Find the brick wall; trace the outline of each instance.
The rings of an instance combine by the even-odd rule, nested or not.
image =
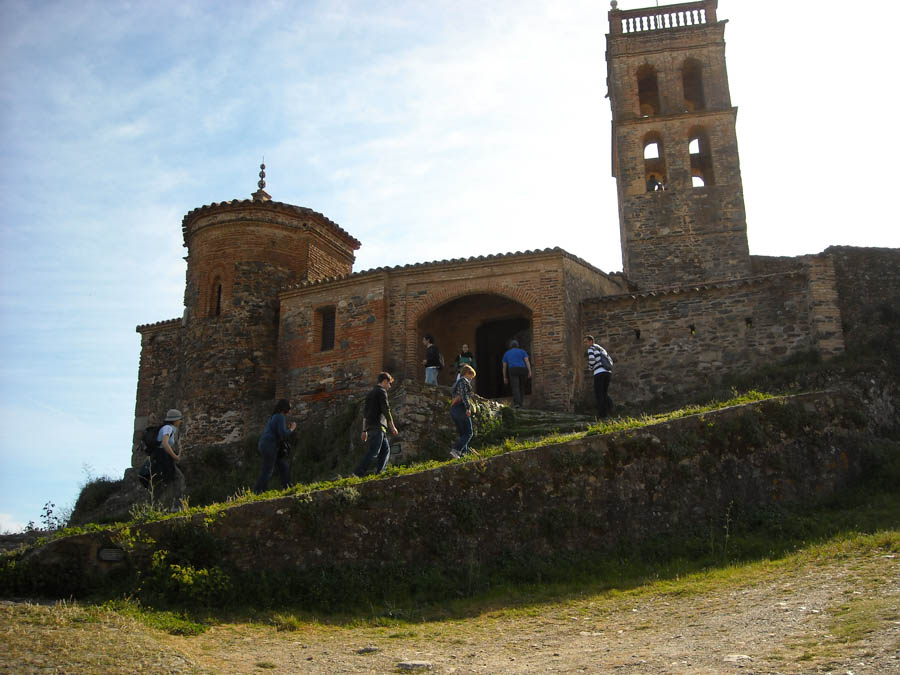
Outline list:
[[[535,370],[529,405],[554,409],[570,409],[574,394],[573,355],[577,349],[572,334],[579,334],[579,301],[590,295],[623,290],[622,278],[612,278],[558,249],[478,259],[458,260],[368,272],[321,284],[308,284],[281,293],[280,392],[307,400],[343,394],[371,384],[379,371],[386,368],[397,377],[421,381],[424,377],[422,335],[432,333],[449,366],[464,341],[475,350],[477,328],[486,321],[517,317],[531,322],[527,345]],[[336,313],[335,348],[321,353],[315,322],[318,307],[334,305]],[[478,365],[481,382],[500,368],[499,359],[481,360]],[[450,384],[455,378],[448,367],[441,375],[441,383]]]
[[[162,354],[151,345],[152,332],[147,332],[142,345],[142,365],[139,375],[136,426],[142,426],[147,409],[170,397],[169,389],[178,392],[178,399],[162,407],[177,406],[183,410],[182,448],[188,450],[193,446],[236,441],[257,430],[271,410],[276,394],[276,373],[280,316],[279,289],[302,281],[350,274],[358,241],[320,214],[304,208],[277,202],[247,200],[213,204],[189,212],[181,222],[185,245],[189,250],[185,292],[185,321],[176,341]],[[164,388],[152,367],[143,365],[175,357],[166,374]]]

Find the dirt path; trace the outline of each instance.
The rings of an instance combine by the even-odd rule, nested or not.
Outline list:
[[[734,583],[707,583],[701,578],[672,592],[662,583],[655,592],[602,594],[539,607],[495,612],[470,619],[384,627],[346,628],[304,624],[299,630],[285,631],[258,625],[221,625],[195,637],[178,637],[137,627],[71,622],[66,631],[28,624],[26,613],[36,607],[3,603],[0,627],[12,657],[0,655],[0,672],[95,672],[100,663],[117,663],[106,672],[253,673],[390,673],[408,669],[444,673],[594,673],[617,672],[656,673],[900,673],[900,577],[897,557],[880,551],[808,562],[792,567],[774,565],[734,577]],[[24,657],[27,652],[17,641],[32,639],[33,644],[48,644],[47,631],[68,634],[68,648]]]

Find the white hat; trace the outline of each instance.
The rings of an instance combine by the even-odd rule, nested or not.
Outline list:
[[[164,420],[166,422],[181,420],[183,416],[180,410],[176,409],[169,409]]]

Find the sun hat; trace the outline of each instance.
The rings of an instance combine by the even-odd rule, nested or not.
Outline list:
[[[169,409],[164,420],[167,422],[181,420],[183,416],[180,410],[176,409]]]

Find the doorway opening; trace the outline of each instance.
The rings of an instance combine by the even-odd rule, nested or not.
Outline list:
[[[521,348],[531,353],[531,311],[525,305],[503,296],[486,293],[478,293],[457,298],[433,310],[418,322],[418,341],[425,333],[432,334],[445,360],[445,367],[439,375],[438,384],[449,386],[455,382],[456,374],[453,363],[465,344],[475,356],[477,376],[473,384],[477,394],[486,398],[496,398],[510,395],[504,388],[502,373],[502,357],[511,339],[517,339]],[[425,378],[420,362],[424,357],[424,348],[418,344],[416,365],[417,379],[421,381]]]
[[[517,340],[520,348],[531,354],[531,323],[529,319],[519,317],[507,319],[486,320],[478,328],[476,332],[477,349],[481,359],[479,364],[477,393],[486,398],[499,398],[509,394],[503,382],[502,365],[502,358],[512,339]],[[524,394],[531,394],[531,380],[528,379]]]

